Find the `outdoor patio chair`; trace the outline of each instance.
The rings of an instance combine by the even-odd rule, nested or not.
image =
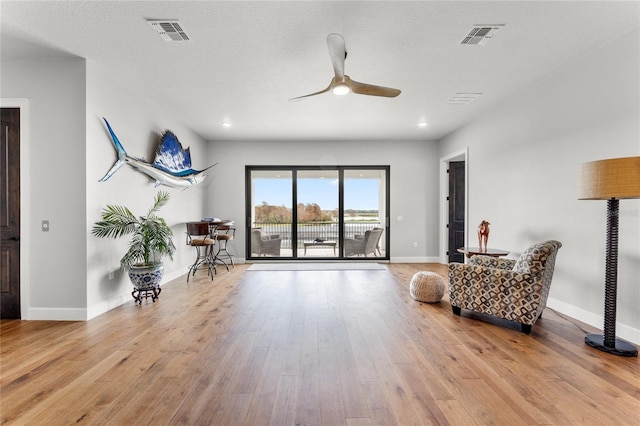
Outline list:
[[[280,235],[276,234],[270,235],[263,235],[261,230],[257,229],[252,229],[251,234],[251,253],[260,256],[264,256],[269,255],[278,257],[280,254],[281,240]]]
[[[352,239],[348,238],[344,239],[345,256],[351,256],[362,255],[367,256],[371,253],[377,256],[378,246],[383,230],[382,228],[374,228],[365,232],[364,236]]]

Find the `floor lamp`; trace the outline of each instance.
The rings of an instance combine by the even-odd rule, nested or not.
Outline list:
[[[638,355],[638,349],[632,344],[616,337],[617,270],[618,262],[618,235],[619,199],[627,199],[640,198],[640,157],[627,157],[595,161],[582,164],[578,180],[580,200],[607,200],[607,229],[606,252],[605,291],[604,334],[586,334],[585,343],[599,350],[617,355],[631,357]]]

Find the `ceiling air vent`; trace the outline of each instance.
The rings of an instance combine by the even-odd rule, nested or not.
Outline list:
[[[467,36],[462,40],[461,44],[466,45],[484,45],[493,38],[498,31],[504,27],[504,24],[500,24],[498,25],[477,25],[472,28],[469,32]]]
[[[183,28],[179,23],[178,20],[147,20],[147,22],[159,35],[163,40],[171,42],[174,41],[189,41],[190,39],[188,35],[185,32]]]
[[[482,95],[482,93],[469,93],[457,92],[449,99],[445,102],[446,104],[457,105],[466,105],[470,103]]]

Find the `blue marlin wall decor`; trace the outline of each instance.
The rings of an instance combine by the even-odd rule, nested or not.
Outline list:
[[[206,176],[202,173],[216,164],[214,164],[202,170],[195,170],[191,168],[190,148],[184,149],[175,135],[170,131],[165,131],[161,138],[161,142],[156,151],[154,162],[149,163],[143,159],[129,156],[113,131],[107,120],[103,117],[117,153],[118,159],[107,173],[99,182],[103,182],[109,179],[122,165],[127,164],[156,180],[155,186],[163,185],[171,187],[181,187],[186,188],[202,182]]]

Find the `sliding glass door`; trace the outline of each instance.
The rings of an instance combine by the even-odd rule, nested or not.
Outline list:
[[[274,167],[269,166],[246,166],[247,259],[389,259],[388,247],[389,233],[388,223],[389,201],[389,166],[338,166],[334,168],[302,166]]]
[[[247,217],[250,224],[247,235],[247,258],[255,257],[259,258],[266,257],[291,257],[291,239],[293,234],[292,199],[293,172],[289,170],[268,169],[262,170],[249,170],[247,194],[250,198],[247,204],[251,206],[247,211]]]
[[[366,257],[373,256],[386,257],[386,219],[388,215],[387,201],[387,169],[349,169],[344,171],[343,185],[344,189],[344,256],[349,257]]]
[[[297,257],[339,257],[339,187],[338,170],[298,170],[296,174],[297,216]]]

